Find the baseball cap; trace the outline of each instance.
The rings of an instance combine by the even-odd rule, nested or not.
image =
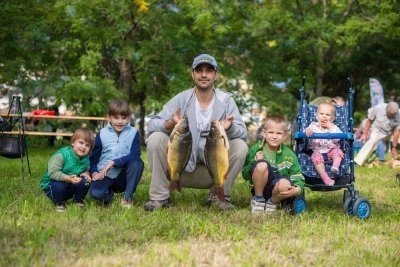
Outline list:
[[[193,69],[200,64],[205,63],[206,63],[214,67],[215,70],[218,70],[218,66],[216,61],[214,57],[210,55],[206,54],[201,54],[194,58],[192,65],[192,69]]]

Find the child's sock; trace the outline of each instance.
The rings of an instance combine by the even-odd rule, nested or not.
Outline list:
[[[330,178],[326,172],[324,172],[321,176],[321,178],[326,185],[330,185],[330,186],[334,185],[335,181]]]
[[[259,195],[255,195],[255,197],[256,201],[261,202],[265,202],[265,199],[263,195],[257,196]]]
[[[333,159],[333,164],[331,168],[331,171],[334,173],[339,173],[339,169],[340,165],[342,159],[339,157]]]

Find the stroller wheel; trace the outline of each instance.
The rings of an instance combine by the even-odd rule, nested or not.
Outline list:
[[[343,206],[347,198],[351,197],[351,194],[350,189],[349,191],[348,189],[344,191],[343,196]],[[359,194],[359,190],[355,190],[355,197],[358,198]]]
[[[292,215],[296,215],[301,213],[305,211],[306,209],[306,203],[305,199],[303,195],[302,195],[295,197],[292,203],[290,212]]]
[[[348,197],[344,202],[343,206],[344,212],[345,213],[350,216],[353,215],[353,202],[351,197]]]
[[[360,218],[361,219],[366,219],[370,216],[371,212],[371,205],[367,199],[363,198],[358,198],[354,203],[352,208],[354,215]]]

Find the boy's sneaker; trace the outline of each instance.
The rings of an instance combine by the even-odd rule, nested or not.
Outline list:
[[[62,205],[57,205],[55,206],[55,210],[58,212],[64,212],[65,210],[65,205],[61,204]]]
[[[271,199],[270,199],[266,202],[265,207],[265,213],[271,213],[275,212],[277,208],[277,204],[273,203]]]
[[[86,206],[87,205],[83,202],[76,202],[77,207],[81,208],[85,208]]]
[[[331,172],[336,174],[339,173],[339,168],[337,167],[332,166],[331,168]]]
[[[169,199],[161,200],[162,201],[151,200],[148,202],[144,204],[144,209],[148,211],[152,211],[156,209],[167,208],[171,207],[173,206],[173,202],[172,202],[171,198],[167,198]]]
[[[256,197],[253,197],[251,201],[251,212],[254,213],[264,213],[266,204],[265,200],[261,201],[257,201]]]
[[[121,206],[124,208],[130,209],[133,205],[133,200],[129,200],[124,197],[122,197],[121,200]]]

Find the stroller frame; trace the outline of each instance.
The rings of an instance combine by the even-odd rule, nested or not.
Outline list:
[[[309,139],[339,139],[341,143],[341,147],[345,146],[347,153],[346,155],[348,158],[345,164],[342,161],[340,174],[335,177],[335,185],[331,186],[324,184],[318,174],[314,175],[305,174],[304,166],[301,164],[303,176],[305,177],[305,186],[309,188],[313,191],[333,191],[345,188],[343,199],[343,208],[345,213],[349,215],[355,215],[361,219],[365,219],[369,217],[371,213],[371,205],[368,200],[359,196],[359,191],[355,190],[354,159],[354,152],[353,143],[354,139],[353,134],[353,126],[354,124],[352,115],[353,111],[352,106],[354,93],[354,89],[350,78],[348,78],[348,99],[345,112],[347,112],[346,130],[341,133],[314,133],[308,138],[302,128],[309,125],[304,125],[303,119],[304,109],[309,107],[305,101],[305,91],[304,87],[306,78],[302,77],[302,85],[299,90],[300,96],[300,109],[297,118],[298,130],[294,133],[295,144],[295,152],[299,160],[302,153],[308,155],[312,152],[308,149],[308,143]]]

